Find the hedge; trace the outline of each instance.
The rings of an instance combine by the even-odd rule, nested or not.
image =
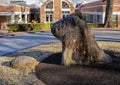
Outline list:
[[[31,31],[44,30],[50,30],[50,24],[52,23],[31,23],[27,24],[9,24],[7,25],[9,29],[9,32],[13,32],[26,31]],[[105,25],[101,24],[89,23],[87,23],[88,26],[92,28],[97,28],[95,27],[99,28],[97,27],[102,27]],[[117,24],[113,23],[113,27],[116,27],[116,25]]]
[[[13,32],[26,31],[31,31],[44,30],[50,30],[50,23],[30,23],[28,24],[9,24],[7,25],[9,29],[9,32]]]

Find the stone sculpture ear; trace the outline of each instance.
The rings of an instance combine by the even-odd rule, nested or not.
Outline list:
[[[83,19],[83,16],[80,10],[76,9],[75,12],[74,16],[75,15],[76,15],[81,19]]]
[[[80,18],[77,16],[74,17],[74,22],[77,23],[81,22],[80,21]]]

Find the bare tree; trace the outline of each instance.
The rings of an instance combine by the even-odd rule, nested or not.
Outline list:
[[[107,0],[103,0],[104,3],[106,1],[106,11],[105,18],[104,27],[112,27],[112,18],[113,8],[113,4],[114,0]]]

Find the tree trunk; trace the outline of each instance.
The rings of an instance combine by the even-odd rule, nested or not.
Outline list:
[[[115,1],[111,0],[106,0],[106,12],[105,16],[104,27],[112,27],[112,19],[113,7],[113,2]]]
[[[111,62],[111,59],[109,55],[105,54],[103,50],[99,48],[99,47],[96,42],[90,28],[88,28],[87,24],[82,18],[82,17],[81,13],[77,12],[79,13],[75,13],[71,15],[70,16],[63,19],[60,19],[62,20],[56,22],[51,25],[51,31],[55,37],[61,40],[62,42],[62,52],[63,56],[62,57],[62,64],[66,65],[77,64],[87,64],[96,63],[107,62]]]

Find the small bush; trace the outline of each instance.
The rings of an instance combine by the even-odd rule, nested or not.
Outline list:
[[[12,32],[18,32],[19,30],[19,25],[15,24],[13,25],[9,24],[8,27],[10,32],[14,31]]]
[[[26,31],[31,31],[34,30],[32,31],[43,30],[50,30],[50,23],[31,23],[29,24],[8,24],[9,32],[13,32]]]

